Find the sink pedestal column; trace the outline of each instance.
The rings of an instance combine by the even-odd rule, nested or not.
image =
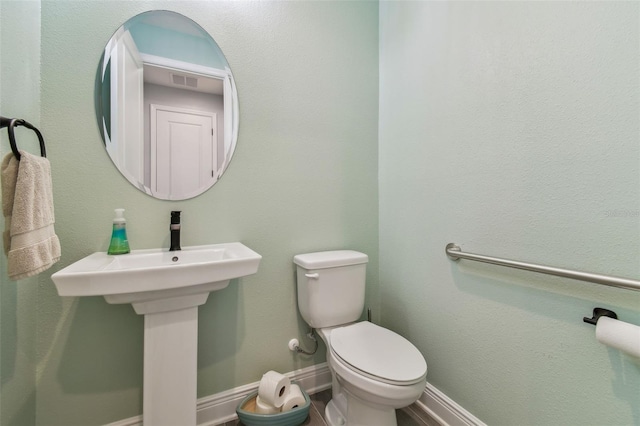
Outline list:
[[[197,396],[197,352],[198,306],[206,302],[209,293],[197,295],[192,295],[170,299],[174,303],[166,304],[167,300],[158,301],[165,303],[147,302],[134,304],[134,308],[138,314],[144,314],[144,359],[143,422],[145,426],[196,426]],[[189,305],[177,310],[163,311],[169,306]]]

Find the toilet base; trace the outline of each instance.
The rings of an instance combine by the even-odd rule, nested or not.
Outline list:
[[[395,410],[391,408],[383,409],[377,408],[366,404],[351,395],[348,406],[344,394],[339,394],[337,398],[332,398],[327,405],[325,409],[325,420],[329,426],[397,426],[397,422]]]
[[[330,400],[325,408],[325,420],[329,426],[342,426],[346,424],[346,420],[337,407],[333,399]]]

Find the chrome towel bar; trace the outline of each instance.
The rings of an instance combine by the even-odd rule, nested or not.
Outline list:
[[[448,257],[453,260],[466,259],[486,263],[534,272],[590,282],[615,287],[640,291],[640,281],[632,279],[618,277],[584,272],[542,265],[522,262],[518,261],[493,257],[470,253],[462,252],[460,247],[453,243],[448,243],[445,250]]]

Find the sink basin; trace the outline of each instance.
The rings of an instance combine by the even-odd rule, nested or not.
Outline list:
[[[231,279],[253,274],[257,271],[262,256],[240,243],[227,243],[186,247],[179,251],[168,251],[164,249],[136,250],[124,255],[109,255],[103,252],[96,252],[51,275],[60,296],[104,296],[108,303],[134,303],[134,307],[138,313],[147,313],[139,311],[137,303],[200,294],[208,295],[209,292],[225,288]]]

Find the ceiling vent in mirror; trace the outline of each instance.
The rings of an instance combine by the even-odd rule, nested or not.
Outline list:
[[[171,74],[172,81],[174,85],[184,86],[193,88],[197,88],[198,84],[196,83],[198,82],[197,78],[180,75],[175,74]]]

